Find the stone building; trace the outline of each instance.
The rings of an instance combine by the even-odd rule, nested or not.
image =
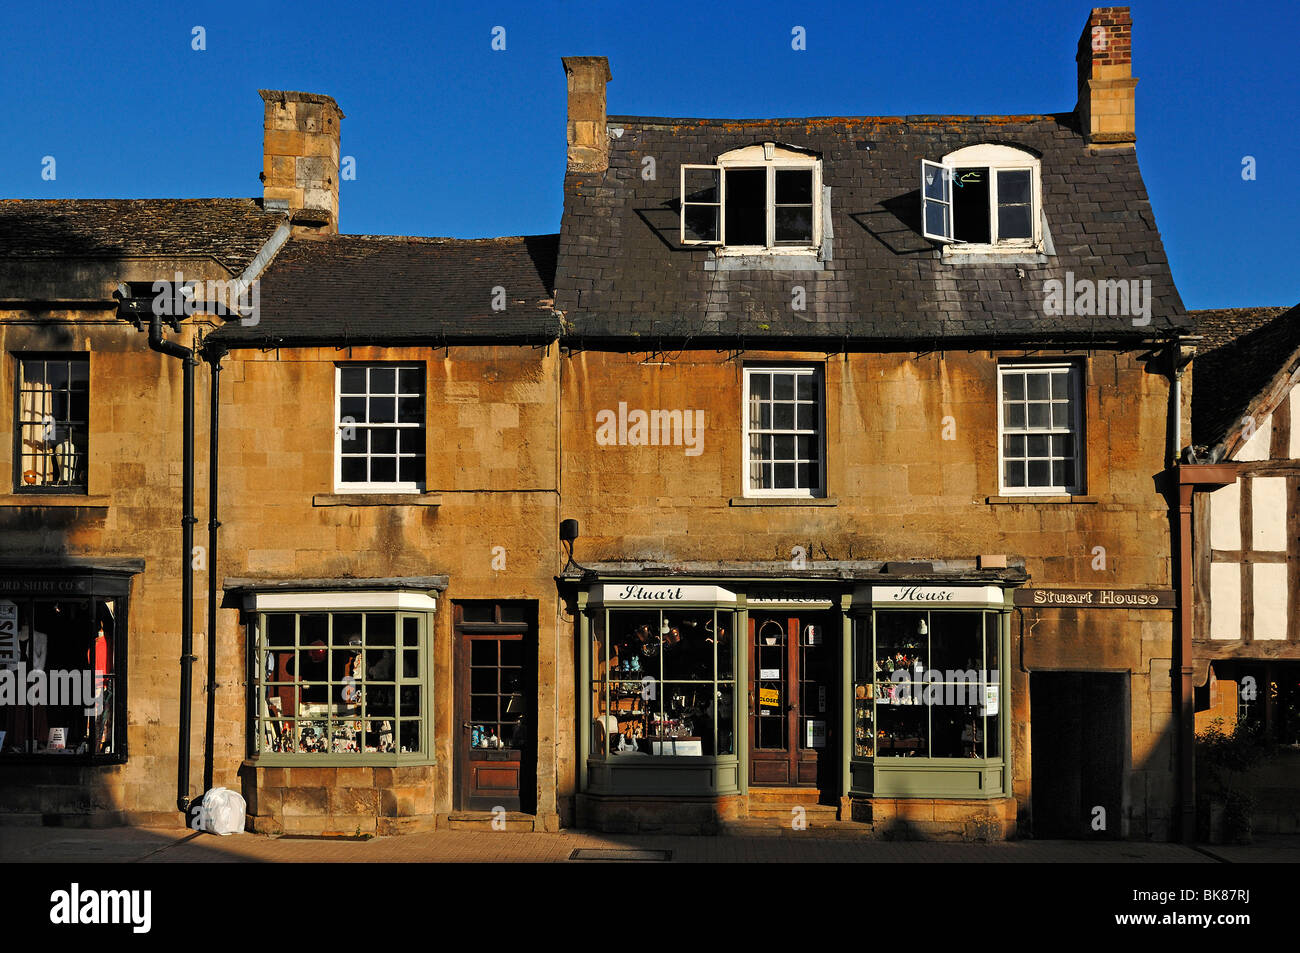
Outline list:
[[[611,829],[867,823],[880,835],[1170,837],[1176,791],[1170,503],[1156,481],[1175,457],[1185,416],[1174,384],[1188,319],[1175,289],[1135,157],[1128,9],[1094,9],[1079,41],[1076,111],[1030,116],[846,117],[740,121],[607,115],[602,91],[612,74],[602,57],[568,59],[570,149],[554,303],[565,319],[561,368],[562,510],[580,532],[561,586],[577,616],[578,823]]]
[[[164,283],[168,315],[155,318],[171,346],[190,349],[218,321],[184,313],[191,296],[181,296],[177,274],[186,282],[251,282],[291,230],[285,215],[246,198],[166,201],[0,201],[0,380],[0,420],[11,439],[0,442],[0,463],[11,482],[0,498],[0,670],[32,690],[0,697],[0,810],[9,822],[69,821],[167,823],[178,817],[175,778],[180,725],[181,581],[186,566],[204,554],[182,553],[179,532],[186,479],[183,406],[186,397],[206,430],[195,388],[206,383],[205,369],[149,349],[146,335],[119,317],[118,285]],[[37,682],[62,675],[70,691],[36,695]],[[206,613],[205,593],[197,592],[191,606],[197,619]],[[205,442],[196,449],[198,477],[207,473]],[[193,778],[204,778],[200,751],[195,747]],[[233,778],[233,766],[221,766],[219,776]]]
[[[214,783],[243,790],[253,830],[346,834],[462,826],[712,831],[758,825],[841,826],[882,836],[1169,838],[1178,827],[1180,733],[1171,474],[1189,417],[1178,389],[1189,330],[1136,162],[1128,9],[1097,8],[1079,37],[1075,110],[1031,116],[849,117],[735,121],[606,115],[607,60],[568,57],[568,157],[560,235],[470,241],[338,234],[340,108],[326,95],[263,91],[265,156],[261,199],[150,203],[0,203],[0,237],[6,236],[1,388],[12,388],[14,493],[1,497],[0,666],[32,664],[37,629],[88,672],[96,714],[19,711],[0,746],[0,806],[18,820],[160,822]],[[174,328],[153,315],[156,287],[176,274],[228,284],[175,296],[199,302]],[[187,429],[177,398],[186,365],[198,384]],[[196,540],[178,542],[190,487]],[[150,325],[156,354],[123,318]]]

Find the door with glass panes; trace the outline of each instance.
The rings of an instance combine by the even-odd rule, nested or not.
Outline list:
[[[535,607],[529,619],[526,606],[519,604],[463,603],[457,606],[457,638],[458,806],[464,810],[505,810],[531,812],[535,798],[534,693],[531,686],[535,662]]]
[[[836,791],[837,765],[834,756],[836,690],[834,617],[826,613],[752,612],[749,617],[750,730],[749,779],[753,786],[816,786],[829,795]]]

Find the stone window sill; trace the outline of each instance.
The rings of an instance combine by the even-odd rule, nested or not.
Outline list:
[[[317,494],[313,496],[313,506],[319,507],[328,506],[418,506],[435,507],[441,505],[442,499],[440,494],[415,493],[407,494],[374,494],[362,493],[332,494]]]
[[[1099,502],[1098,498],[1094,496],[1078,495],[1025,495],[1021,496],[986,496],[986,503],[991,505],[1004,504],[1095,504]]]
[[[112,499],[107,495],[33,493],[13,494],[0,494],[0,507],[31,507],[88,508],[107,509]]]
[[[838,505],[838,498],[784,497],[734,497],[729,500],[729,506],[745,507],[750,506],[810,506],[833,507]]]
[[[1047,264],[1048,256],[1044,253],[1032,248],[1017,248],[999,249],[995,246],[982,246],[966,249],[951,245],[944,245],[941,259],[952,264],[995,265],[1028,264],[1036,265]]]

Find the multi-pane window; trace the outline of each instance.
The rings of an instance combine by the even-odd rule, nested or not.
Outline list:
[[[746,408],[744,437],[747,449],[746,494],[756,496],[818,496],[823,492],[823,416],[820,377],[816,368],[777,368],[754,367],[745,369]]]
[[[735,709],[734,612],[684,609],[680,610],[611,610],[596,617],[592,635],[592,709],[594,717],[591,756],[629,761],[664,756],[706,757],[735,755]]]
[[[369,490],[418,491],[425,487],[425,371],[423,365],[389,364],[342,364],[337,367],[336,486],[341,491]]]
[[[1001,713],[1005,707],[1002,697],[1000,628],[997,613],[972,611],[879,610],[857,622],[855,654],[854,757],[858,759],[906,758],[983,759],[1001,757]]]
[[[86,354],[23,358],[18,360],[17,455],[17,489],[24,490],[85,491],[88,447],[89,391],[89,363]]]
[[[373,756],[378,755],[420,755],[427,751],[424,639],[424,615],[389,611],[273,612],[260,615],[254,696],[257,708],[257,747],[264,754]]]
[[[1081,447],[1082,419],[1078,366],[1065,364],[1032,364],[999,366],[1000,438],[1001,489],[1008,493],[1081,493]]]
[[[691,164],[681,165],[681,191],[682,197],[681,240],[683,244],[711,244],[751,252],[760,250],[809,248],[820,243],[820,163],[812,155],[768,143],[727,152],[715,165]]]
[[[1040,166],[1038,159],[1027,152],[1006,146],[980,145],[962,149],[945,157],[941,163],[922,159],[921,188],[923,235],[942,242],[975,245],[999,245],[1025,248],[1041,241],[1039,218],[1035,210],[1038,203]]]

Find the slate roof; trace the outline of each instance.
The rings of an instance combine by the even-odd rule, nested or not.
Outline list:
[[[263,209],[259,200],[246,198],[106,200],[94,199],[52,200],[0,200],[0,259],[116,259],[128,257],[213,257],[233,274],[240,274],[286,218],[283,212]]]
[[[1008,117],[892,117],[731,120],[609,116],[610,166],[604,174],[567,174],[555,299],[578,341],[611,338],[844,338],[900,343],[1019,338],[1094,341],[1147,338],[1191,326],[1173,280],[1132,147],[1094,151],[1082,139],[1073,114]],[[712,162],[724,152],[764,140],[812,150],[823,158],[823,183],[831,188],[833,249],[824,271],[788,273],[707,271],[708,250],[678,245],[679,165]],[[920,159],[939,160],[953,150],[984,141],[1019,146],[1040,156],[1046,220],[1056,255],[1045,264],[958,265],[942,260],[939,247],[920,234]],[[1135,328],[1128,317],[1045,315],[1043,282],[1070,272],[1078,279],[1150,279],[1153,298],[1150,325]],[[792,310],[792,285],[805,286],[807,310]],[[656,178],[642,178],[645,156],[655,158]]]
[[[230,321],[213,336],[229,346],[265,346],[301,344],[425,343],[474,338],[546,341],[556,340],[561,327],[552,307],[557,235],[480,239],[464,239],[342,235],[317,238],[294,238],[285,244],[263,275],[260,286],[260,320],[255,326]],[[494,288],[504,288],[504,310],[493,311]]]
[[[1239,425],[1243,417],[1253,414],[1258,403],[1266,397],[1277,377],[1293,368],[1300,345],[1300,308],[1268,307],[1189,311],[1195,323],[1195,333],[1201,336],[1192,367],[1192,444],[1213,449],[1224,442]]]

